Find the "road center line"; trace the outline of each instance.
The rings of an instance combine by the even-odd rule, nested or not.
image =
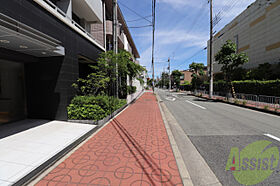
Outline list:
[[[280,138],[277,137],[270,134],[263,134],[266,136],[271,138],[280,142]]]
[[[194,103],[190,101],[186,100],[186,102],[187,102],[202,109],[206,110],[206,108]]]

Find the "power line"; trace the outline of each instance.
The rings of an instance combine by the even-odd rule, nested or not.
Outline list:
[[[151,15],[147,16],[146,16],[143,18],[141,18],[133,20],[125,21],[128,22],[134,22],[143,20],[145,18],[148,18],[153,16]]]
[[[131,11],[132,12],[136,15],[147,21],[152,24],[152,22],[145,17],[141,15],[132,9],[127,6],[121,2],[118,3],[120,4],[124,7]]]
[[[201,49],[195,53],[190,57],[187,59],[182,63],[178,66],[176,67],[179,68],[183,65],[185,65],[186,62],[189,62],[189,60],[201,53],[203,51],[207,49],[207,47],[206,47],[202,49]]]
[[[236,2],[238,2],[238,0],[231,0],[231,2],[226,5],[228,6],[224,6],[218,13],[215,17],[213,21],[213,27],[215,27],[222,19],[223,14],[227,11],[235,6]]]
[[[196,15],[194,20],[193,21],[191,25],[193,26],[187,31],[187,34],[189,34],[196,26],[198,22],[198,21],[202,16],[203,14],[204,16],[204,10],[203,12],[202,14],[201,11],[198,11],[197,15]],[[173,51],[174,52],[172,52],[174,56],[176,51],[182,43],[179,43]],[[207,4],[208,3],[203,3],[199,10],[203,10],[205,9],[204,8]],[[184,21],[185,18],[189,16],[187,14],[180,22]]]
[[[145,25],[141,26],[129,27],[127,28],[133,28],[131,29],[135,28],[134,29],[138,28],[142,28],[151,27],[154,25]]]
[[[218,19],[215,23],[214,21],[214,28],[217,24],[218,26],[218,24],[223,18],[224,17],[229,14],[236,5],[241,4],[243,0],[232,0],[230,4],[227,4],[230,6],[225,7],[221,10],[220,10],[218,14],[220,14],[219,17],[220,15],[219,21]]]

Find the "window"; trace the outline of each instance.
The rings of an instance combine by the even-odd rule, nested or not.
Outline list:
[[[239,44],[238,35],[234,36],[235,39],[236,49],[238,52],[239,46]]]

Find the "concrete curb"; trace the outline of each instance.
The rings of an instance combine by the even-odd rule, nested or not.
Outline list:
[[[188,171],[187,178],[190,177],[190,181],[191,180],[193,185],[197,185],[204,186],[209,185],[222,186],[222,185],[204,159],[197,150],[195,146],[194,146],[189,138],[185,133],[181,127],[177,122],[164,103],[158,97],[159,102],[161,102],[160,105],[163,112],[162,114],[164,117],[169,129],[172,134],[173,138],[178,150],[180,149],[180,154],[185,154],[185,156],[181,155],[183,163],[180,163],[192,171]],[[184,185],[188,185],[187,181]],[[181,175],[183,172],[180,171]],[[180,170],[180,166],[179,169]]]
[[[74,152],[79,146],[87,141],[87,139],[93,135],[97,134],[100,130],[108,124],[116,117],[123,112],[132,104],[138,99],[142,96],[145,91],[141,91],[143,92],[131,102],[132,103],[127,104],[113,113],[112,115],[108,116],[102,120],[100,122],[96,127],[88,132],[59,152],[56,155],[49,159],[41,165],[19,180],[12,185],[14,186],[33,185],[36,183],[32,184],[29,183],[33,182],[37,179],[40,175],[46,172],[50,169],[51,169],[55,168],[53,166],[57,164],[59,162],[66,159],[64,157],[68,154]],[[79,122],[82,124],[86,124],[87,123]]]
[[[161,104],[162,101],[160,97],[156,94],[157,99],[160,110],[165,126],[170,142],[176,161],[183,184],[184,185],[189,186],[193,186],[193,184],[190,176],[183,159],[178,147],[175,140],[171,130],[169,126],[168,122],[165,117],[165,115],[162,109]]]

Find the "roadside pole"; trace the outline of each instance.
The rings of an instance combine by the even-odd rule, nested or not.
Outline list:
[[[168,58],[169,67],[168,65],[169,71],[169,92],[171,92],[171,75],[170,62],[170,58]]]
[[[212,98],[213,96],[213,67],[212,52],[213,36],[213,11],[212,0],[209,0],[210,6],[210,41],[209,56],[210,68],[209,66],[210,79],[209,94],[209,98]]]
[[[117,0],[113,0],[113,50],[116,55],[118,52],[118,35],[117,31],[118,25],[117,13],[118,7]],[[115,69],[116,75],[116,95],[117,99],[119,97],[119,93],[118,93],[119,88],[118,85],[119,87],[118,72],[118,68],[117,59],[116,61]]]
[[[155,90],[155,76],[154,72],[155,74],[154,67],[154,53],[155,37],[155,13],[156,9],[155,8],[156,4],[156,0],[153,0],[152,6],[153,18],[152,24],[153,26],[153,32],[152,47],[152,70],[153,72],[152,77],[153,79],[152,84],[153,94]]]

